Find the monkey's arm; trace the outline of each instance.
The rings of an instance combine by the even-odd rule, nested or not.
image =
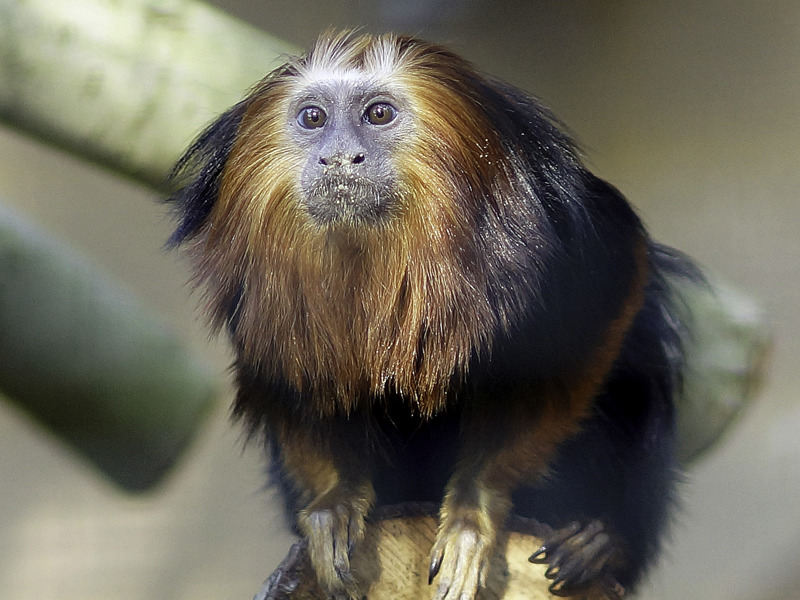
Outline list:
[[[602,336],[586,359],[567,376],[544,383],[510,385],[506,395],[494,397],[486,389],[476,403],[482,407],[470,416],[465,424],[465,442],[458,467],[448,484],[440,515],[440,526],[431,556],[430,579],[440,574],[436,600],[472,597],[486,581],[488,560],[500,529],[511,507],[511,493],[523,483],[531,484],[547,475],[549,466],[561,445],[578,431],[622,347],[627,332],[642,304],[647,280],[647,268],[644,244],[640,244],[628,291],[615,318],[608,323]],[[617,559],[607,538],[594,537],[585,544],[572,544],[567,537],[557,543],[566,550],[554,559],[551,548],[547,548],[548,576],[555,579],[550,591],[557,592],[584,587],[600,577],[606,577],[605,565]],[[606,580],[607,587],[615,594],[615,581]]]
[[[524,409],[520,398],[497,398],[496,403],[515,403],[520,409],[505,415],[502,421],[489,415],[476,419],[466,430],[467,439],[458,468],[449,481],[440,513],[440,525],[431,556],[430,578],[440,575],[435,600],[474,596],[478,589],[486,584],[489,560],[499,531],[502,527],[511,507],[511,494],[522,483],[534,483],[548,474],[548,467],[562,442],[577,431],[582,417],[591,403],[594,393],[587,385],[578,385],[570,391],[536,392],[535,404],[543,408],[537,413]],[[617,559],[606,537],[606,543],[587,551],[583,544],[565,539],[560,541],[565,547],[579,543],[569,554],[554,560],[551,547],[547,547],[547,562],[551,568],[546,575],[554,580],[550,591],[573,591],[608,575],[604,571],[606,564]],[[607,588],[616,588],[616,581],[607,580]],[[584,534],[579,528],[568,536]],[[594,534],[587,542],[602,540]],[[558,531],[553,535],[560,536],[566,532]]]
[[[277,432],[276,441],[280,449],[280,466],[300,493],[300,509],[297,515],[297,524],[302,534],[308,539],[310,557],[322,587],[337,597],[347,598],[356,597],[357,588],[350,571],[350,555],[354,546],[365,536],[365,518],[375,501],[375,495],[370,479],[369,469],[363,456],[337,440],[317,434],[306,425],[294,424],[286,428],[285,423],[283,429]]]
[[[326,420],[313,418],[302,398],[281,385],[269,385],[240,359],[237,365],[239,386],[233,413],[247,420],[253,431],[264,431],[273,453],[273,461],[300,532],[308,540],[309,554],[321,586],[337,599],[356,597],[357,589],[350,570],[350,555],[354,545],[365,536],[365,518],[375,501],[375,495],[371,481],[371,472],[365,447],[364,423],[360,417],[332,417]]]

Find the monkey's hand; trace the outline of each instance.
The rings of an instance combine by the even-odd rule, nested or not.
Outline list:
[[[533,563],[550,565],[544,575],[553,581],[548,590],[555,595],[570,596],[594,586],[599,588],[608,600],[620,600],[624,594],[624,589],[611,574],[610,567],[619,560],[618,551],[611,536],[600,520],[593,520],[585,524],[574,522],[545,536],[544,544],[528,559]]]
[[[429,574],[429,584],[439,574],[439,581],[434,600],[471,600],[476,594],[479,588],[485,586],[488,563],[491,551],[494,546],[495,532],[479,525],[479,520],[469,515],[464,515],[449,520],[441,526],[432,550]]]
[[[469,492],[465,492],[463,487],[455,485],[446,496],[441,509],[439,529],[431,553],[429,572],[429,584],[438,574],[439,582],[434,596],[435,600],[472,600],[480,587],[485,587],[491,555],[496,543],[498,529],[505,516],[509,502],[485,490],[480,483],[474,483]]]
[[[338,485],[314,499],[298,516],[298,525],[307,540],[311,562],[321,586],[329,595],[337,600],[347,600],[359,597],[357,583],[350,569],[350,556],[355,546],[365,536],[365,518],[374,502],[374,492],[369,482],[353,487]]]

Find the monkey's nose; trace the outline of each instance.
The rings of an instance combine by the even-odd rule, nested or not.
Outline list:
[[[366,160],[365,153],[361,152],[351,153],[338,152],[328,156],[321,156],[319,160],[319,164],[326,166],[334,166],[341,167],[349,165],[357,165],[362,163]]]

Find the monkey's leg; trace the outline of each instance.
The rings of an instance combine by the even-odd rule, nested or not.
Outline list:
[[[363,453],[358,453],[348,446],[345,440],[335,440],[328,436],[315,435],[305,426],[289,433],[279,434],[280,458],[285,471],[301,491],[301,507],[297,516],[298,527],[307,539],[310,557],[321,587],[338,600],[358,597],[358,587],[350,569],[350,556],[355,545],[364,538],[365,530],[365,519],[375,500],[375,495],[370,478],[370,471]]]
[[[504,521],[510,507],[510,493],[495,489],[483,482],[477,472],[480,468],[462,469],[451,479],[440,512],[439,528],[431,554],[429,573],[429,584],[438,574],[439,580],[434,599],[439,600],[449,599],[468,600],[473,598],[480,587],[485,587],[490,556],[495,546],[498,531]],[[476,478],[471,486],[468,481],[473,473]]]
[[[527,387],[523,384],[502,398],[491,398],[489,389],[477,404],[484,405],[465,421],[465,441],[459,465],[448,484],[440,512],[440,525],[431,555],[430,580],[439,574],[439,583],[435,596],[436,600],[470,600],[485,583],[489,561],[497,536],[511,507],[511,493],[523,483],[531,484],[545,476],[560,446],[579,431],[582,421],[589,413],[596,395],[618,356],[626,333],[642,302],[646,270],[642,264],[617,317],[608,324],[604,335],[586,360],[571,373],[549,383]],[[588,557],[589,562],[596,560],[595,553],[587,552],[583,544],[569,546],[577,549],[578,565],[570,567],[570,574],[588,571],[580,562],[580,556]],[[556,589],[565,590],[575,583],[571,577],[561,580]],[[615,551],[611,544],[603,544],[597,549],[602,554]],[[557,575],[559,568],[567,568],[563,561],[549,575]],[[530,375],[521,373],[520,382]],[[598,542],[593,537],[587,544]]]
[[[438,575],[439,581],[435,595],[436,600],[470,600],[486,582],[487,570],[498,534],[511,507],[511,493],[521,484],[543,476],[560,442],[575,430],[580,419],[581,409],[570,410],[553,402],[543,402],[540,410],[531,410],[519,399],[507,403],[503,399],[505,415],[491,414],[475,415],[466,426],[466,440],[458,468],[448,483],[440,512],[440,524],[431,554],[430,581]]]

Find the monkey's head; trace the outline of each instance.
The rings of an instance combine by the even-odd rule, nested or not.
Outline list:
[[[180,221],[172,243],[189,241],[198,279],[207,289],[212,320],[218,325],[228,324],[240,349],[255,361],[268,353],[300,388],[304,380],[318,383],[325,376],[353,387],[363,380],[373,392],[400,380],[428,388],[450,378],[480,349],[485,349],[497,328],[508,326],[521,294],[536,288],[536,278],[553,242],[553,229],[571,218],[577,204],[564,201],[583,172],[569,142],[535,102],[517,90],[480,75],[468,62],[441,47],[411,37],[324,35],[306,56],[292,59],[262,80],[251,93],[210,127],[189,150],[179,166],[192,178],[174,197]]]
[[[527,98],[514,98],[516,91],[480,76],[469,63],[444,48],[413,38],[390,35],[376,37],[345,34],[323,36],[306,56],[295,58],[268,75],[243,101],[231,109],[204,134],[185,156],[181,166],[203,171],[198,179],[178,196],[184,207],[183,222],[172,240],[178,242],[216,221],[229,219],[232,208],[247,208],[248,217],[291,219],[293,224],[324,229],[336,225],[381,226],[410,211],[421,210],[427,219],[442,217],[437,226],[452,227],[482,211],[499,197],[498,192],[525,193],[527,181],[515,182],[515,169],[526,173],[527,145],[540,143],[540,153],[557,151],[564,155],[565,141],[541,110],[531,110]]]

